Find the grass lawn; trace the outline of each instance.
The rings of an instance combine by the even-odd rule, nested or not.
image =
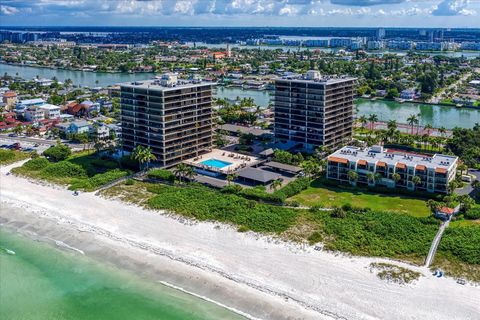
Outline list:
[[[294,196],[289,200],[297,201],[303,205],[308,206],[321,206],[326,207],[341,206],[347,204],[354,206],[365,208],[369,208],[376,211],[393,211],[408,214],[417,217],[425,217],[432,214],[426,205],[426,200],[411,197],[404,195],[390,195],[371,192],[360,187],[357,188],[345,185],[338,187],[323,185],[318,181],[314,181],[309,188]]]
[[[115,161],[100,158],[87,152],[80,152],[73,154],[65,160],[57,162],[50,162],[45,158],[41,157],[33,159],[27,162],[21,167],[13,169],[14,173],[35,179],[39,179],[58,184],[64,185],[68,185],[70,189],[75,190],[93,191],[110,182],[129,174],[130,170],[121,169],[118,163]]]
[[[6,165],[19,161],[29,158],[30,156],[29,154],[21,151],[0,149],[0,165]]]
[[[463,219],[464,220],[452,221],[450,222],[449,227],[452,228],[463,227],[472,226],[476,226],[480,227],[480,219],[475,220],[471,220]]]

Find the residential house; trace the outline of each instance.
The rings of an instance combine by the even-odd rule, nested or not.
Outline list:
[[[413,99],[417,98],[417,94],[415,90],[416,89],[406,89],[401,92],[400,97],[401,99],[410,100],[415,100]]]
[[[87,133],[87,135],[90,131],[90,126],[88,122],[83,120],[79,120],[71,122],[65,132],[67,134],[80,134]]]
[[[102,123],[100,123],[97,125],[91,126],[91,133],[95,135],[98,139],[106,139],[109,137],[110,133],[110,128],[106,125]]]
[[[60,118],[60,107],[55,105],[49,104],[44,104],[37,107],[40,109],[44,112],[44,117],[48,119],[56,119]]]
[[[15,106],[17,102],[17,96],[16,92],[12,91],[8,91],[3,94],[2,100],[5,105],[6,110],[10,110],[15,107]]]

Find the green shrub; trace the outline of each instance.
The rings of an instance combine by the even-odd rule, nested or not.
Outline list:
[[[29,157],[29,154],[26,153],[21,151],[13,150],[8,150],[0,149],[0,165],[5,165],[13,163],[17,161],[20,161],[25,159]]]
[[[480,265],[480,227],[476,226],[467,226],[469,227],[453,228],[447,228],[441,240],[439,247],[439,253],[442,253],[448,256],[453,256],[463,262],[471,264]]]
[[[473,208],[472,208],[466,212],[464,214],[465,219],[469,219],[473,220],[480,219],[480,206],[478,206]]]
[[[331,217],[336,218],[342,218],[340,219],[346,218],[347,214],[343,208],[335,207],[334,207],[331,213]]]
[[[51,164],[47,159],[42,157],[37,157],[39,158],[35,158],[28,161],[23,165],[24,168],[31,171],[38,171],[45,168]]]
[[[129,172],[118,169],[116,169],[104,173],[93,175],[95,176],[85,179],[74,179],[70,185],[69,189],[74,190],[79,190],[92,191],[97,189],[120,178],[125,177]]]
[[[242,186],[241,186],[237,184],[232,184],[224,187],[221,191],[221,192],[225,193],[229,193],[238,194],[243,190]]]
[[[172,211],[201,220],[213,220],[230,222],[257,232],[261,231],[278,233],[284,231],[290,227],[295,221],[297,214],[296,210],[263,204],[258,203],[233,194],[228,194],[213,190],[203,186],[193,185],[180,188],[172,186],[156,184],[147,188],[150,192],[159,194],[149,200],[148,204],[151,208],[172,210]]]
[[[132,159],[128,156],[123,156],[120,160],[121,167],[127,169],[134,171],[136,171],[139,169],[139,165],[137,161]]]
[[[435,235],[438,229],[438,222],[434,219],[425,219],[389,212],[383,212],[369,211],[361,215],[348,213],[345,213],[345,217],[341,219],[335,217],[331,217],[327,212],[314,216],[324,224],[323,232],[328,236],[325,244],[326,249],[347,252],[358,255],[393,257],[398,256],[411,255],[423,258],[427,255],[431,242]]]
[[[320,242],[323,240],[323,237],[321,233],[317,231],[315,231],[307,239],[312,246],[314,244]]]
[[[41,170],[41,176],[45,178],[79,178],[86,177],[86,172],[84,168],[77,164],[72,163],[67,161],[61,161],[56,163],[50,164],[46,167]]]
[[[309,178],[303,177],[299,177],[289,183],[281,189],[276,192],[275,193],[279,195],[283,195],[284,198],[289,198],[301,192],[302,191],[307,189],[310,185],[311,181]]]
[[[49,159],[56,162],[64,160],[68,158],[71,154],[71,149],[66,145],[60,143],[58,144],[50,147],[43,152],[43,155]]]
[[[267,202],[278,203],[282,203],[285,201],[285,197],[283,194],[269,193],[266,192],[265,189],[259,188],[245,188],[238,192],[238,194],[248,199]]]
[[[149,179],[156,179],[170,182],[174,182],[175,180],[175,176],[171,171],[164,169],[152,169],[154,170],[150,170],[147,175]]]
[[[0,163],[7,163],[11,161],[15,158],[15,152],[12,150],[8,150],[0,149]]]
[[[135,184],[135,180],[133,179],[128,179],[125,181],[125,185],[129,185],[130,186]]]

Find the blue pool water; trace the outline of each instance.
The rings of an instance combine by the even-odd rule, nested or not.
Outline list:
[[[227,166],[232,164],[232,163],[215,159],[209,159],[207,160],[203,161],[200,163],[207,166],[214,167],[220,169]]]

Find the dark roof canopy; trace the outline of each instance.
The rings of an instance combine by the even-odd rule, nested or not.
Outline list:
[[[272,148],[267,148],[269,149],[266,149],[260,152],[259,155],[268,157],[269,156],[274,154],[274,152]]]
[[[263,164],[268,167],[272,168],[290,172],[294,173],[298,173],[302,171],[302,169],[301,167],[285,164],[273,161]]]
[[[273,134],[270,132],[272,131],[248,127],[231,124],[224,124],[219,126],[219,129],[234,133],[238,131],[243,134],[252,134],[256,136],[269,135]]]
[[[280,175],[276,173],[263,170],[256,168],[248,167],[244,169],[243,169],[238,172],[238,177],[248,179],[264,183],[267,183],[276,179],[280,178]]]

